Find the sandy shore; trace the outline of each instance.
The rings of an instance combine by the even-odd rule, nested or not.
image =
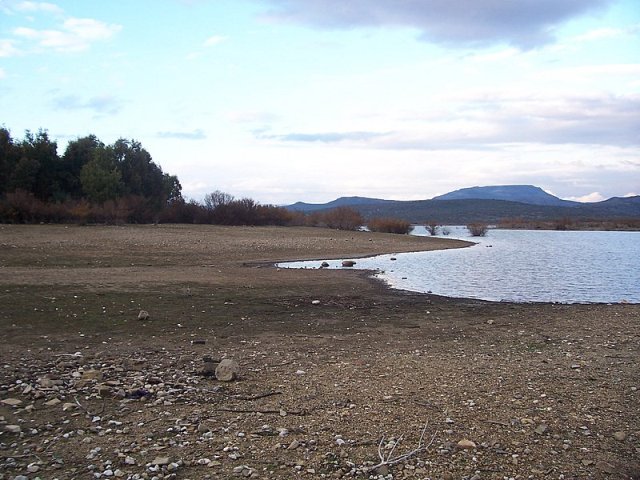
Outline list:
[[[640,313],[639,305],[529,305],[457,300],[393,291],[358,270],[279,270],[266,265],[283,260],[342,258],[462,246],[438,239],[300,228],[233,228],[196,226],[82,227],[1,225],[0,230],[0,318],[2,330],[0,389],[0,478],[218,478],[479,478],[640,478],[640,417],[638,413]],[[239,380],[224,383],[202,372],[224,357],[239,363]],[[138,321],[140,309],[149,312],[150,320]]]

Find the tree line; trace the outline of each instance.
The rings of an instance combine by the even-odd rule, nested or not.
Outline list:
[[[87,223],[210,223],[232,225],[262,225],[267,224],[284,225],[295,221],[286,209],[270,205],[262,205],[249,198],[236,199],[231,195],[217,191],[206,196],[203,203],[183,198],[181,185],[177,177],[164,172],[140,142],[121,138],[109,146],[93,135],[70,140],[62,155],[58,154],[58,143],[51,139],[45,129],[35,132],[27,131],[23,139],[14,139],[7,127],[0,129],[0,222],[11,223],[64,222]]]
[[[0,223],[100,223],[113,224],[136,223],[182,223],[236,225],[290,225],[323,227],[346,230],[356,230],[366,225],[373,231],[395,233],[408,233],[412,227],[408,222],[391,218],[371,219],[367,222],[357,210],[349,207],[341,207],[328,211],[305,214],[274,205],[262,205],[250,198],[237,199],[227,193],[217,190],[206,195],[203,202],[183,198],[181,185],[177,177],[164,172],[140,142],[121,138],[108,146],[93,134],[69,141],[63,153],[59,156],[57,142],[50,138],[46,130],[26,131],[23,139],[14,139],[7,128],[0,127]]]

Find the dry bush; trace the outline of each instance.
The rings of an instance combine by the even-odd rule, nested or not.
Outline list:
[[[364,221],[360,213],[356,210],[350,207],[339,207],[323,213],[321,217],[324,224],[329,228],[344,230],[358,230],[363,225]]]
[[[476,222],[467,225],[467,228],[472,236],[477,237],[485,237],[488,231],[488,225],[484,223]]]
[[[408,234],[412,229],[410,222],[404,220],[393,218],[374,218],[368,222],[367,226],[371,231],[376,232],[400,234]]]
[[[439,227],[438,223],[432,220],[426,223],[425,227],[428,233],[432,236],[433,236],[437,235],[439,228]]]

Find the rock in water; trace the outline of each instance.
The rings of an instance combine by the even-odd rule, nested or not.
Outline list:
[[[345,267],[351,267],[355,266],[356,262],[352,260],[346,260],[342,262],[342,266]]]
[[[228,359],[223,359],[217,366],[215,371],[215,375],[217,380],[227,382],[232,381],[238,378],[239,372],[239,365],[234,360]]]
[[[145,310],[140,310],[140,311],[137,318],[139,319],[137,320],[145,321],[149,319],[150,317],[149,313]]]

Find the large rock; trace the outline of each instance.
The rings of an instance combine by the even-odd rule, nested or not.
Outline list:
[[[137,318],[141,321],[145,321],[149,319],[150,317],[149,313],[145,310],[140,310],[140,311]]]
[[[217,366],[215,371],[215,375],[217,380],[227,382],[232,381],[238,378],[239,374],[239,366],[237,362],[231,359],[223,359]]]

